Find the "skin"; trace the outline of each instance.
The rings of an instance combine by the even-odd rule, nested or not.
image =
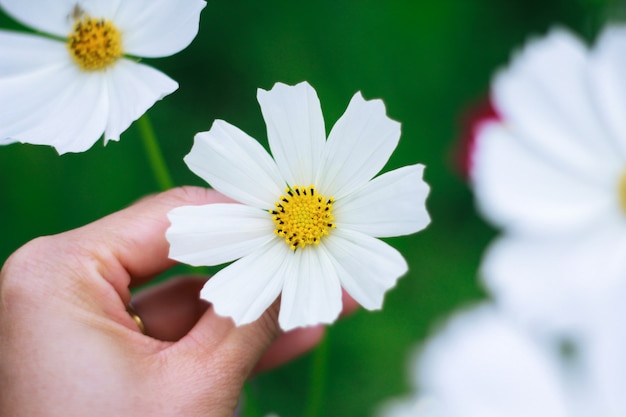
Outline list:
[[[277,323],[278,301],[253,323],[236,328],[230,319],[216,315],[208,303],[198,298],[205,277],[181,277],[150,288],[133,296],[133,306],[144,322],[149,335],[142,334],[125,308],[131,300],[130,288],[146,283],[175,264],[167,256],[169,247],[164,233],[169,224],[165,214],[176,206],[229,202],[224,196],[204,188],[184,187],[145,198],[132,206],[81,228],[57,235],[38,238],[26,244],[9,258],[0,272],[0,416],[58,416],[232,416],[245,381],[251,374],[277,366],[311,349],[323,337],[323,326],[309,327],[282,334]],[[356,309],[355,301],[344,295],[344,313]]]

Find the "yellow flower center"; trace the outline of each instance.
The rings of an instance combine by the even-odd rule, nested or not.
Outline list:
[[[275,225],[275,234],[284,238],[286,243],[294,250],[313,244],[319,244],[322,236],[329,234],[329,229],[334,228],[332,212],[333,198],[327,198],[321,195],[317,194],[313,186],[307,187],[294,186],[286,189],[286,195],[282,196],[276,204],[276,209],[271,211]]]
[[[106,68],[115,63],[115,61],[123,55],[121,39],[121,33],[112,22],[102,18],[98,19],[84,15],[81,17],[77,17],[72,33],[68,36],[67,44],[70,54],[74,60],[82,70],[91,71],[101,70]]]
[[[618,184],[618,189],[619,201],[622,209],[626,214],[626,172],[624,172],[621,177]]]

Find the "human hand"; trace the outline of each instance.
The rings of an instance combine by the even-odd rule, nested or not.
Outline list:
[[[208,189],[185,187],[149,197],[128,208],[81,228],[57,235],[35,239],[21,248],[9,258],[0,273],[0,415],[5,416],[232,416],[244,382],[252,372],[274,367],[312,348],[322,336],[324,329],[320,326],[281,333],[277,323],[278,302],[268,309],[260,319],[248,325],[235,327],[230,319],[215,315],[209,304],[198,298],[204,279],[189,277],[172,280],[139,293],[134,297],[133,305],[146,326],[148,336],[141,333],[126,309],[131,300],[130,288],[143,284],[175,264],[167,257],[168,249],[165,233],[168,224],[166,213],[177,206],[226,202],[226,197]],[[344,297],[344,310],[353,310],[357,305],[348,297]]]

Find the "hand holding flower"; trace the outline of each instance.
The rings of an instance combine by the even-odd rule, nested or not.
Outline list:
[[[190,278],[171,281],[138,294],[134,303],[146,326],[149,336],[142,334],[125,308],[132,298],[129,288],[146,283],[155,275],[173,266],[175,262],[167,258],[168,245],[163,234],[168,225],[166,212],[182,204],[208,204],[229,201],[214,191],[198,188],[179,188],[145,199],[126,209],[84,227],[61,234],[37,239],[27,244],[10,257],[0,273],[0,387],[0,415],[23,416],[83,415],[87,416],[136,415],[165,416],[232,416],[244,381],[253,370],[275,366],[311,348],[324,332],[320,326],[279,335],[276,304],[251,325],[235,327],[231,320],[217,316],[211,307],[198,296],[202,281]],[[349,309],[354,308],[354,302],[346,300]]]

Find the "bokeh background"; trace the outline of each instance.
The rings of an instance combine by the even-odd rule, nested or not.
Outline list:
[[[369,416],[387,398],[410,392],[407,359],[412,349],[425,339],[440,321],[458,307],[485,297],[476,275],[482,252],[495,233],[475,212],[471,193],[455,157],[465,112],[487,95],[491,77],[530,36],[542,35],[553,25],[567,26],[591,41],[607,17],[620,15],[619,4],[609,0],[320,0],[313,2],[240,0],[236,1],[210,0],[202,15],[199,34],[190,47],[175,56],[148,62],[180,82],[180,89],[148,111],[176,184],[206,185],[186,168],[182,158],[189,152],[195,132],[208,130],[214,119],[225,119],[265,143],[265,126],[256,101],[256,88],[270,89],[276,81],[292,84],[307,80],[318,90],[328,131],[357,90],[367,98],[383,98],[390,117],[402,122],[401,143],[385,170],[416,162],[426,164],[425,178],[432,188],[427,203],[433,221],[425,231],[409,237],[390,239],[407,257],[411,270],[387,296],[382,312],[359,311],[328,329],[329,369],[320,416]],[[0,147],[0,263],[19,246],[37,236],[57,233],[83,225],[127,206],[141,196],[158,191],[135,124],[117,141],[104,147],[101,140],[89,152],[59,156],[51,147],[16,144]],[[307,355],[281,368],[255,377],[248,386],[246,416],[276,412],[282,417],[305,416],[314,356]],[[1,28],[21,27],[0,12]]]

